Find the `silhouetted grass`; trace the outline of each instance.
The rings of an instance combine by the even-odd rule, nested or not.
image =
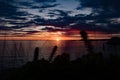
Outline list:
[[[81,79],[84,75],[85,77],[90,79],[99,77],[100,78],[104,77],[109,78],[113,77],[113,75],[118,74],[119,74],[120,70],[120,58],[119,56],[109,55],[109,57],[103,57],[103,54],[101,53],[88,54],[83,56],[82,57],[75,60],[70,61],[70,55],[66,53],[63,53],[63,54],[56,56],[54,60],[52,61],[47,60],[43,59],[37,60],[37,59],[31,62],[29,62],[22,66],[22,67],[9,72],[9,73],[3,75],[4,79],[0,79],[3,80],[20,80],[25,79],[29,80],[42,79],[42,78],[47,79],[47,78],[56,79],[55,77],[58,77],[59,79],[70,78],[77,78]]]

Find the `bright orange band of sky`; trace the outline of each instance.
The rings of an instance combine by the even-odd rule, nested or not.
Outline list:
[[[71,30],[67,31],[66,32],[64,31],[47,32],[39,32],[27,35],[23,36],[12,35],[8,35],[4,36],[5,35],[0,35],[0,40],[81,40],[82,39],[79,33],[81,31],[77,30]],[[87,31],[89,37],[87,38],[92,39],[108,39],[114,36],[119,36],[120,38],[120,34],[109,34],[98,32]]]

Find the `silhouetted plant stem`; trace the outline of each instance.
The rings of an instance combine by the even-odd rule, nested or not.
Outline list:
[[[37,61],[39,56],[39,49],[40,48],[36,47],[34,52],[34,56],[33,61]]]
[[[88,39],[88,35],[83,29],[80,33],[82,38],[83,38],[83,40],[87,49],[88,53],[94,53],[92,44],[91,43]]]
[[[56,51],[57,51],[57,46],[54,46],[50,56],[49,59],[49,61],[52,61],[53,57],[54,56]]]

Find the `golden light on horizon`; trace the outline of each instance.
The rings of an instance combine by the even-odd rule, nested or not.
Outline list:
[[[61,40],[62,34],[63,33],[59,31],[55,33],[55,39],[57,42]]]
[[[57,36],[56,41],[60,41],[60,38],[58,37]]]
[[[80,37],[79,31],[75,30],[71,30],[69,31],[60,31],[50,32],[46,31],[40,32],[29,34],[27,34],[23,36],[16,34],[18,35],[11,34],[5,35],[7,36],[0,34],[0,40],[53,40],[59,42],[63,40],[81,40],[81,35]],[[98,39],[108,39],[115,36],[120,37],[120,34],[108,34],[100,32],[95,32],[97,33],[91,32],[88,31],[89,40],[90,39],[95,39],[93,40]]]

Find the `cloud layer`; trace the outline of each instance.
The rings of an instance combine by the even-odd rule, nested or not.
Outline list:
[[[28,33],[35,32],[39,31],[40,30],[33,29],[32,30],[30,26],[39,26],[41,30],[40,31],[44,30],[48,31],[51,29],[47,28],[42,29],[42,26],[48,26],[50,25],[56,27],[70,29],[82,29],[94,31],[98,31],[114,33],[119,33],[120,31],[120,4],[119,6],[120,1],[118,0],[0,0],[0,29],[3,30],[13,31],[17,30]],[[23,31],[26,29],[28,29],[28,31]],[[53,29],[55,29],[54,27]]]

